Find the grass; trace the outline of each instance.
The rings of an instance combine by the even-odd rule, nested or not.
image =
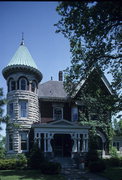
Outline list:
[[[122,167],[110,167],[112,168],[108,168],[102,173],[99,174],[111,180],[122,180]]]
[[[0,180],[65,180],[65,178],[63,176],[59,175],[45,175],[41,174],[41,172],[37,170],[0,170]]]

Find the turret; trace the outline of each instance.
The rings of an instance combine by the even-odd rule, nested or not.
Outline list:
[[[7,152],[10,153],[27,152],[29,148],[28,138],[29,136],[29,132],[32,124],[40,119],[39,114],[38,96],[37,94],[38,88],[38,84],[41,80],[42,79],[42,75],[40,71],[38,69],[32,57],[27,48],[24,44],[24,40],[22,38],[22,41],[19,47],[9,63],[2,71],[3,75],[7,82],[8,91],[7,94],[7,98],[8,102],[7,107],[7,114],[9,115],[9,119],[6,130],[7,132],[7,143],[6,141],[7,148]]]

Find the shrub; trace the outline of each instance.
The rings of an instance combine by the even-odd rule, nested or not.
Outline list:
[[[27,161],[26,157],[22,154],[18,154],[20,155],[16,155],[14,158],[4,159],[0,159],[0,169],[3,170],[19,169],[25,169],[26,166],[27,168]]]
[[[41,168],[41,164],[46,161],[42,153],[38,147],[37,145],[34,145],[30,153],[30,155],[28,161],[28,166],[33,169],[40,169]]]
[[[45,162],[47,163],[43,163],[41,166],[41,172],[44,174],[59,174],[61,171],[61,167],[60,163],[52,162]]]
[[[89,163],[94,161],[98,161],[99,160],[99,156],[97,151],[95,150],[91,150],[93,151],[90,151],[87,153],[85,161],[86,161],[86,165],[87,167]]]
[[[110,158],[108,161],[108,165],[112,167],[116,167],[121,166],[121,162],[120,158],[116,157],[117,158]]]
[[[88,167],[91,172],[101,172],[105,170],[106,168],[106,166],[103,160],[98,160],[96,161],[90,162]]]
[[[0,170],[6,170],[15,169],[16,167],[16,159],[1,159],[0,162]]]
[[[112,147],[111,146],[110,151],[109,153],[112,158],[118,158],[118,155],[116,147]]]

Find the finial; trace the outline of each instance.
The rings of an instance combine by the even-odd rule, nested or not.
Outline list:
[[[22,40],[20,45],[24,45],[24,33],[22,31]]]
[[[53,77],[51,75],[51,80],[53,80]]]

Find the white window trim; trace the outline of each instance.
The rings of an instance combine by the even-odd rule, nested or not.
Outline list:
[[[28,132],[25,132],[23,131],[19,133],[19,151],[20,153],[24,152],[28,152],[29,150],[29,137]],[[22,150],[21,147],[21,135],[22,133],[26,133],[27,135],[27,150]]]
[[[26,99],[20,99],[19,101],[19,118],[23,119],[27,119],[28,117],[28,100]],[[21,114],[21,104],[20,104],[23,100],[24,101],[27,103],[26,106],[26,117],[22,117]]]

